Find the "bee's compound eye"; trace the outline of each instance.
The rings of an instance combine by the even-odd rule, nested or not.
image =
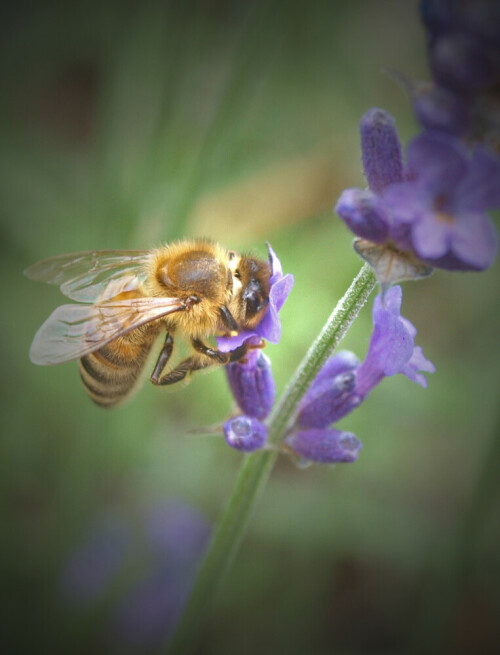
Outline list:
[[[246,315],[249,317],[255,315],[262,307],[262,300],[261,295],[257,292],[253,291],[245,295],[245,299],[247,304],[246,307]]]

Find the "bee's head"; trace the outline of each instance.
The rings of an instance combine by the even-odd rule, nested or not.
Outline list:
[[[232,310],[240,329],[251,329],[258,324],[267,308],[269,301],[270,280],[271,272],[269,263],[252,257],[235,255],[231,262],[231,267],[233,275],[233,300],[231,304]]]

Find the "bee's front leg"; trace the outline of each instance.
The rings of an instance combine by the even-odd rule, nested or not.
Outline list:
[[[213,360],[213,363],[227,364],[231,362],[234,362],[242,358],[252,346],[250,346],[243,344],[232,351],[228,352],[224,352],[208,347],[200,339],[192,339],[191,342],[196,351],[204,355]]]
[[[172,338],[168,332],[167,333],[164,344],[160,352],[154,369],[152,374],[150,378],[154,384],[160,384],[160,377],[171,356],[173,349],[174,342]]]

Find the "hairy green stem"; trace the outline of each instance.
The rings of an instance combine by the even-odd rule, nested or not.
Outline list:
[[[323,329],[305,356],[271,415],[269,423],[269,443],[276,448],[261,451],[245,456],[232,494],[219,522],[204,560],[201,565],[190,597],[168,651],[170,655],[180,654],[189,655],[198,645],[202,628],[212,601],[232,563],[253,510],[268,479],[278,455],[280,445],[293,418],[301,399],[324,363],[346,333],[375,286],[375,277],[370,267],[365,264],[327,321]]]

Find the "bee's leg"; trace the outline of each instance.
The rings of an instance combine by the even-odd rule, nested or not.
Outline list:
[[[181,381],[185,379],[187,375],[194,371],[209,367],[213,364],[210,360],[194,355],[180,362],[177,366],[162,377],[157,379],[150,378],[154,384],[161,386],[173,384]]]
[[[171,356],[173,349],[174,342],[172,338],[168,332],[167,333],[164,344],[160,352],[154,369],[150,379],[155,384],[159,384],[160,376],[169,360]]]
[[[254,347],[243,344],[232,351],[228,352],[224,352],[208,347],[200,339],[192,339],[192,344],[196,351],[201,353],[208,357],[216,363],[225,364],[239,360],[247,353],[248,349]]]

